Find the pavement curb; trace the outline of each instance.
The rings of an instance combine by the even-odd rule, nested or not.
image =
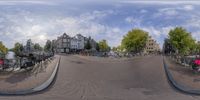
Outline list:
[[[0,91],[0,95],[23,95],[30,94],[43,91],[44,90],[48,88],[52,83],[55,78],[56,75],[58,71],[58,69],[60,62],[61,56],[60,56],[55,68],[54,68],[53,72],[50,77],[50,78],[40,85],[36,87],[26,90],[22,90],[13,92],[4,92]]]
[[[173,87],[180,91],[184,93],[196,95],[200,95],[200,90],[196,89],[193,89],[185,86],[179,83],[174,79],[172,75],[168,69],[168,68],[166,64],[164,56],[163,57],[163,63],[167,78],[169,82],[170,82]]]

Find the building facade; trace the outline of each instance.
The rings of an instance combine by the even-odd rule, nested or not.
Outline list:
[[[70,51],[77,51],[78,47],[78,42],[79,42],[77,38],[76,37],[72,37],[70,41]]]
[[[153,53],[160,52],[160,48],[158,43],[153,39],[152,38],[150,35],[147,40],[147,42],[144,49],[144,53],[151,54],[149,53]]]
[[[78,40],[78,46],[77,48],[80,52],[80,50],[84,50],[85,44],[85,37],[80,34],[78,34],[75,36]]]
[[[28,39],[25,46],[23,48],[25,49],[23,50],[25,53],[29,53],[34,51],[34,44],[33,44],[31,39]]]
[[[59,37],[55,40],[52,41],[53,47],[55,52],[60,53],[78,52],[81,51],[85,50],[85,45],[89,39],[90,43],[90,44],[92,48],[90,49],[95,50],[96,50],[96,44],[97,44],[95,40],[90,37],[89,38],[85,37],[80,34],[78,34],[73,37],[68,36],[65,32],[63,35]]]
[[[69,53],[70,52],[71,42],[70,43],[71,39],[65,32],[63,35],[57,38],[57,40],[54,40],[55,44],[54,42],[55,51],[59,53]]]
[[[91,45],[91,50],[94,51],[95,51],[97,46],[97,42],[93,39],[89,38],[89,41]]]

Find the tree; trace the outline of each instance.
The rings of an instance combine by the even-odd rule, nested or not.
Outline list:
[[[85,44],[85,49],[90,50],[92,48],[90,42],[88,38],[86,45]]]
[[[133,52],[137,53],[142,51],[144,48],[146,44],[148,36],[148,32],[144,31],[140,29],[133,29],[127,33],[123,38],[121,44],[121,48],[122,48],[129,52]]]
[[[194,51],[196,47],[195,40],[192,38],[191,33],[187,32],[187,30],[181,27],[177,27],[174,29],[170,30],[169,35],[168,33],[169,37],[170,44],[172,44],[172,46],[176,49],[176,53],[182,55],[186,55]]]
[[[123,48],[120,44],[118,47],[117,45],[117,50],[118,52],[122,52],[123,50]]]
[[[23,45],[18,42],[16,43],[15,44],[13,50],[12,48],[13,52],[15,52],[16,55],[20,55],[20,54],[23,50]]]
[[[98,43],[100,51],[104,52],[109,51],[110,47],[108,46],[107,41],[103,39],[104,40],[99,41],[99,43]]]
[[[0,41],[0,53],[4,54],[3,55],[7,54],[8,50],[3,43],[3,42]]]
[[[198,41],[196,44],[196,48],[195,53],[196,53],[200,54],[200,43]]]
[[[164,41],[163,48],[163,52],[166,54],[170,54],[175,53],[176,50],[174,49],[168,38],[167,37]]]
[[[117,47],[112,47],[112,51],[117,51]]]
[[[52,44],[50,40],[47,40],[47,41],[44,47],[44,50],[48,52],[52,50]]]
[[[41,51],[43,49],[40,45],[39,43],[35,43],[34,45],[34,49],[38,51]]]
[[[100,48],[98,43],[96,43],[96,50],[99,51],[100,51]]]

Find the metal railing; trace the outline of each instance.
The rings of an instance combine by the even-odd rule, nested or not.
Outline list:
[[[192,62],[199,57],[195,56],[197,55],[185,56],[171,55],[165,55],[167,56],[174,61],[175,61],[175,62],[187,67],[190,66],[192,66],[193,63]]]
[[[37,54],[32,54],[32,56],[24,56],[26,55],[22,56],[17,56],[13,59],[0,58],[0,63],[1,61],[0,65],[0,69],[3,70],[10,68],[14,69],[16,68],[25,69],[29,67],[33,67],[35,64],[40,63],[41,63],[46,60],[50,59],[55,55],[52,53],[39,53]]]

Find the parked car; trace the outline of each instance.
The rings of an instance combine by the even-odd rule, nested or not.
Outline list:
[[[27,58],[23,58],[21,62],[21,66],[19,67],[24,68],[26,68],[30,67],[34,65],[33,61],[31,61],[31,60]]]

